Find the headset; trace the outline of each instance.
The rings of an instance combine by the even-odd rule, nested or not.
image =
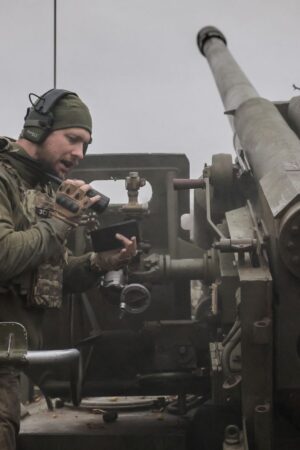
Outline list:
[[[32,106],[27,108],[27,112],[24,119],[24,125],[22,133],[22,137],[23,137],[30,141],[38,144],[43,142],[52,130],[53,118],[51,111],[59,100],[64,97],[71,94],[79,97],[76,93],[67,90],[59,89],[52,89],[40,96],[35,95],[37,94],[31,93],[29,95],[29,100]],[[36,97],[38,99],[33,103],[32,97]],[[32,130],[31,127],[39,128],[37,130]]]

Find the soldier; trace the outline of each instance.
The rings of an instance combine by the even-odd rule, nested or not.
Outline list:
[[[41,328],[45,311],[49,308],[60,308],[62,300],[62,292],[81,292],[93,286],[102,272],[119,269],[127,264],[136,252],[136,238],[128,239],[121,235],[116,235],[123,245],[123,250],[117,251],[95,253],[91,252],[80,257],[70,256],[65,246],[66,239],[70,230],[78,225],[83,212],[99,200],[99,196],[89,198],[86,193],[92,188],[83,181],[67,179],[68,172],[83,158],[88,145],[91,141],[92,127],[92,119],[88,108],[74,92],[53,89],[41,96],[28,110],[23,129],[17,141],[6,138],[0,138],[0,321],[12,321],[22,323],[27,329],[30,349],[40,349],[42,344]],[[0,368],[0,450],[10,450],[15,449],[20,416],[19,375],[15,368],[7,365]],[[51,173],[64,180],[55,194],[46,173]]]

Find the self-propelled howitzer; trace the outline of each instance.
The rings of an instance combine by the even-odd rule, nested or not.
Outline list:
[[[300,361],[299,352],[300,332],[300,143],[299,139],[300,119],[300,97],[295,97],[288,102],[273,102],[260,97],[228,50],[225,36],[214,27],[205,27],[198,33],[197,42],[201,53],[206,57],[212,72],[224,106],[234,133],[234,141],[237,158],[230,174],[232,183],[244,199],[240,204],[240,208],[224,210],[223,225],[217,225],[210,221],[215,233],[213,246],[221,253],[231,252],[236,255],[235,262],[239,275],[239,312],[241,323],[241,338],[242,382],[241,393],[244,428],[251,448],[281,448],[276,438],[279,428],[275,418],[282,414],[295,428],[299,428],[299,410],[300,378]],[[203,172],[209,180],[208,185],[214,190],[213,165]],[[213,197],[206,195],[209,219],[214,208]],[[245,256],[251,247],[249,266]],[[279,435],[283,443],[284,432],[281,428]],[[299,435],[294,442],[299,446]],[[233,205],[235,195],[231,192]]]
[[[189,164],[185,154],[142,154],[88,155],[74,171],[73,177],[87,181],[124,180],[129,203],[109,205],[99,222],[93,211],[86,216],[86,228],[78,227],[70,238],[70,247],[77,256],[91,250],[90,230],[130,219],[138,221],[140,239],[138,253],[127,269],[109,272],[100,277],[98,287],[80,295],[76,294],[65,298],[64,309],[55,316],[61,326],[52,328],[53,318],[45,320],[44,333],[46,348],[70,348],[61,353],[55,352],[32,355],[13,345],[13,329],[3,341],[2,361],[28,362],[26,369],[49,398],[71,399],[76,406],[87,397],[104,398],[108,396],[129,397],[128,405],[137,405],[131,396],[178,396],[164,411],[184,416],[184,429],[171,430],[166,419],[150,426],[149,415],[142,416],[137,410],[129,420],[135,430],[127,428],[126,417],[118,417],[124,426],[112,428],[112,442],[108,438],[106,427],[103,435],[94,439],[94,448],[115,446],[116,434],[125,432],[125,445],[192,450],[282,450],[300,448],[300,263],[299,173],[300,96],[288,102],[272,102],[260,97],[229,52],[224,35],[214,27],[205,27],[198,35],[199,48],[210,64],[233,130],[236,158],[232,163],[232,154],[215,154],[199,179],[189,180]],[[188,189],[195,189],[194,236],[190,241],[189,233],[180,226],[182,217],[190,211]],[[76,432],[67,431],[69,436],[81,437],[82,448],[93,445],[84,428],[78,433],[78,420],[73,421]],[[152,197],[146,205],[138,202],[138,191],[146,182],[152,187]],[[196,280],[193,301],[190,297],[190,280]],[[21,435],[23,442],[28,434],[25,426]],[[60,445],[59,432],[56,442],[49,439],[56,447]],[[167,432],[160,440],[158,428]],[[128,441],[129,435],[140,440]],[[183,432],[181,441],[177,431]],[[35,439],[39,449],[41,440]]]

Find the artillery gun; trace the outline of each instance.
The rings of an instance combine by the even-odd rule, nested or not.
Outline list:
[[[294,97],[288,102],[273,103],[259,96],[229,52],[224,35],[216,28],[208,27],[201,30],[198,35],[198,45],[201,52],[207,59],[214,77],[234,134],[234,145],[237,156],[235,164],[218,165],[216,175],[214,165],[205,171],[204,177],[213,187],[226,193],[232,201],[232,207],[240,202],[240,207],[228,208],[224,213],[225,224],[218,228],[210,220],[210,208],[206,208],[208,221],[214,233],[212,244],[219,254],[220,270],[224,256],[228,251],[236,268],[238,298],[236,305],[236,316],[240,326],[240,332],[234,331],[241,341],[241,410],[244,434],[250,449],[286,448],[291,430],[287,431],[289,427],[295,431],[291,448],[297,448],[299,444],[299,378],[300,371],[298,302],[300,285],[299,230],[300,221],[299,180],[300,144],[299,140],[300,118],[299,113],[300,97]],[[222,295],[221,318],[227,307],[228,298]],[[207,206],[215,200],[206,193]],[[220,271],[221,281],[218,290],[222,291],[222,271]]]
[[[288,102],[272,102],[260,97],[228,50],[225,36],[214,27],[205,27],[199,32],[197,40],[200,51],[206,57],[212,71],[233,131],[236,156],[234,163],[230,154],[216,154],[199,179],[190,180],[188,162],[184,155],[151,154],[119,155],[90,155],[72,174],[87,181],[106,179],[125,179],[129,200],[128,204],[111,206],[101,217],[101,224],[108,225],[125,218],[135,218],[139,223],[142,238],[138,258],[127,272],[112,273],[100,282],[100,287],[84,294],[80,302],[75,297],[67,298],[62,313],[49,312],[50,318],[45,327],[45,341],[48,349],[77,347],[72,354],[81,366],[70,382],[65,370],[37,364],[34,368],[35,378],[47,397],[71,398],[78,407],[82,397],[124,396],[177,395],[176,414],[185,417],[184,438],[169,442],[173,449],[197,450],[201,449],[270,450],[299,448],[300,444],[300,310],[299,300],[300,288],[300,140],[300,97],[295,97]],[[190,241],[188,233],[180,227],[181,216],[189,211],[189,189],[194,189],[194,238]],[[86,250],[91,241],[82,228],[78,228],[70,243],[77,255]],[[143,448],[162,448],[154,432],[151,438],[138,420],[135,425],[137,435],[145,436]],[[202,280],[202,293],[197,306],[191,311],[190,280]],[[147,206],[138,203],[138,192],[146,180],[152,185],[152,197]],[[29,440],[30,426],[21,433],[20,449],[34,448],[34,432]],[[107,449],[115,447],[97,435],[97,439],[88,441],[91,449],[104,442]],[[77,444],[87,445],[84,437],[77,431]],[[190,412],[187,402],[188,395],[196,399]],[[54,321],[61,325],[54,332],[50,325]]]

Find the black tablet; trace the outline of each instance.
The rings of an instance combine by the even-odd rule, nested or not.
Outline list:
[[[115,238],[116,233],[121,234],[130,239],[135,236],[138,243],[139,239],[139,235],[138,224],[136,220],[128,220],[111,225],[91,232],[91,237],[93,249],[96,252],[104,251],[122,248],[123,246],[122,242]]]

